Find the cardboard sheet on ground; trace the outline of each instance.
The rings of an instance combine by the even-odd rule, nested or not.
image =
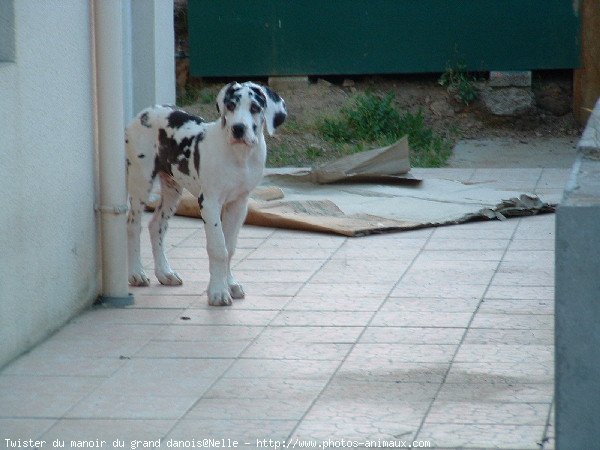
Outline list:
[[[374,233],[397,231],[426,227],[460,223],[478,219],[503,219],[507,217],[553,211],[553,207],[535,196],[520,192],[501,191],[480,185],[442,179],[415,180],[409,173],[408,154],[408,144],[404,138],[392,146],[346,157],[316,169],[267,169],[262,185],[253,192],[246,223],[254,225],[332,233],[350,236],[361,236]],[[177,213],[186,216],[199,217],[198,201],[189,194],[181,200]]]

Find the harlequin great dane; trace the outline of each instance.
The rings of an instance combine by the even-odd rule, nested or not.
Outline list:
[[[286,120],[287,112],[284,100],[270,88],[251,82],[241,84],[234,82],[223,87],[217,97],[217,109],[221,117],[216,122],[209,122],[171,106],[157,106],[142,110],[127,127],[125,135],[127,158],[127,181],[130,204],[128,227],[129,283],[137,287],[150,284],[141,264],[140,250],[141,213],[148,200],[154,180],[158,177],[160,184],[161,200],[150,222],[149,226],[156,276],[163,285],[181,285],[183,280],[171,267],[165,255],[163,246],[168,220],[175,212],[183,187],[197,197],[205,227],[210,277],[208,288],[208,302],[212,305],[230,305],[233,298],[244,298],[244,290],[231,273],[231,260],[235,250],[239,231],[247,213],[248,196],[261,180],[266,158],[266,147],[263,128],[271,135]]]

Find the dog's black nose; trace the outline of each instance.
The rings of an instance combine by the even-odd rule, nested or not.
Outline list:
[[[246,127],[244,124],[235,124],[231,126],[233,137],[236,139],[242,139],[245,133]]]

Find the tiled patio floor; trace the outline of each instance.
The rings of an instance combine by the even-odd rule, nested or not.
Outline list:
[[[153,276],[150,288],[134,288],[136,306],[125,309],[94,308],[73,320],[64,329],[0,371],[0,448],[9,447],[6,439],[42,439],[48,449],[54,440],[88,440],[105,439],[107,449],[119,438],[130,449],[130,440],[162,440],[160,448],[167,448],[167,439],[199,441],[204,438],[237,440],[243,448],[274,448],[277,440],[336,444],[349,441],[384,440],[429,443],[432,448],[480,448],[545,449],[553,447],[553,361],[554,215],[477,223],[360,238],[350,238],[244,226],[235,259],[236,273],[248,296],[228,308],[208,307],[204,293],[208,280],[204,233],[199,220],[174,218],[167,238],[172,265],[185,278],[183,287],[161,287]],[[485,181],[502,188],[517,188],[559,196],[570,171],[561,169],[440,169],[413,171],[418,175]],[[145,262],[151,268],[150,245],[144,247]]]

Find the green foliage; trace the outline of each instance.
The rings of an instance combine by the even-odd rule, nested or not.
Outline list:
[[[464,103],[466,105],[468,105],[477,99],[478,94],[474,84],[475,79],[468,74],[466,64],[464,62],[456,64],[455,66],[448,66],[445,72],[440,77],[438,81],[439,84],[447,88],[449,92],[455,95],[457,99]]]
[[[393,92],[381,97],[368,93],[357,96],[335,116],[322,118],[316,123],[316,128],[323,138],[338,147],[338,151],[343,154],[352,153],[376,146],[388,145],[407,134],[411,152],[411,165],[422,167],[438,167],[444,165],[451,154],[451,142],[438,134],[425,124],[423,114],[419,112],[415,114],[408,112],[401,114],[393,107],[394,97]]]

